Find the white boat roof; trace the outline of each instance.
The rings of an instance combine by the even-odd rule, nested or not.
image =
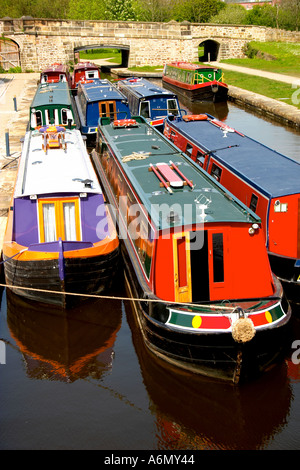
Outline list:
[[[18,174],[14,194],[14,198],[28,196],[51,195],[51,193],[102,193],[101,187],[99,183],[88,154],[83,139],[79,130],[71,129],[73,130],[66,129],[64,133],[64,139],[66,143],[66,148],[50,148],[46,151],[42,148],[44,141],[44,134],[37,130],[31,131],[26,133],[19,165]]]

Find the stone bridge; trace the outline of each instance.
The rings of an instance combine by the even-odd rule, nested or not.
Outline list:
[[[256,26],[238,25],[199,24],[186,22],[178,23],[174,21],[167,23],[141,22],[94,21],[41,19],[25,17],[19,19],[5,18],[0,19],[0,65],[6,69],[15,65],[16,58],[23,71],[39,71],[54,62],[68,63],[74,61],[77,52],[83,49],[100,48],[116,48],[122,50],[122,67],[150,65],[160,65],[172,60],[182,60],[194,62],[199,59],[198,50],[199,45],[204,46],[204,54],[199,60],[221,60],[226,58],[243,57],[243,48],[247,42],[254,40],[259,41],[279,41],[300,42],[300,33],[291,32]]]

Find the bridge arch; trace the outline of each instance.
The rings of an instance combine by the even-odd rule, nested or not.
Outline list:
[[[115,44],[107,43],[109,44],[95,44],[76,46],[74,48],[74,59],[79,59],[79,55],[80,51],[100,49],[117,49],[121,51],[121,64],[118,64],[118,67],[122,67],[126,68],[128,67],[129,59],[130,47],[129,45],[125,45]]]
[[[199,53],[199,61],[204,62],[217,61],[219,56],[220,48],[221,44],[217,41],[212,39],[207,39],[198,44],[200,45],[198,46],[203,48],[203,52],[201,56]]]

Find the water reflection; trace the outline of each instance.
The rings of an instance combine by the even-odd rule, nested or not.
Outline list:
[[[80,378],[91,377],[98,379],[113,368],[113,349],[117,333],[121,326],[122,311],[120,302],[116,302],[113,309],[106,299],[86,302],[79,306],[64,313],[58,312],[54,308],[40,303],[28,302],[7,289],[6,293],[7,299],[7,321],[11,336],[13,337],[24,357],[27,375],[31,378],[73,382]]]
[[[158,358],[146,349],[134,320],[129,305],[126,309],[128,323],[133,331],[133,342],[140,363],[142,376],[149,396],[151,413],[155,416],[156,434],[158,448],[166,450],[181,449],[219,449],[232,450],[237,449],[244,450],[263,449],[276,433],[280,432],[286,425],[292,399],[292,391],[288,374],[288,368],[286,362],[282,362],[264,375],[261,379],[245,385],[236,387],[227,383],[219,382],[176,369]]]

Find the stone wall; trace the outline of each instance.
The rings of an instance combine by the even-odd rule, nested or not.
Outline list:
[[[159,65],[171,60],[197,61],[198,57],[198,47],[200,43],[209,39],[219,44],[219,54],[218,59],[237,57],[243,57],[243,48],[246,43],[252,40],[263,41],[281,41],[300,42],[300,33],[275,30],[269,28],[253,26],[228,25],[179,23],[174,21],[167,23],[96,21],[55,20],[49,19],[35,19],[27,17],[18,19],[0,18],[0,35],[10,38],[17,43],[20,49],[21,66],[23,71],[30,70],[39,71],[53,62],[62,62],[66,63],[74,60],[74,48],[86,46],[126,46],[130,48],[128,66]]]

